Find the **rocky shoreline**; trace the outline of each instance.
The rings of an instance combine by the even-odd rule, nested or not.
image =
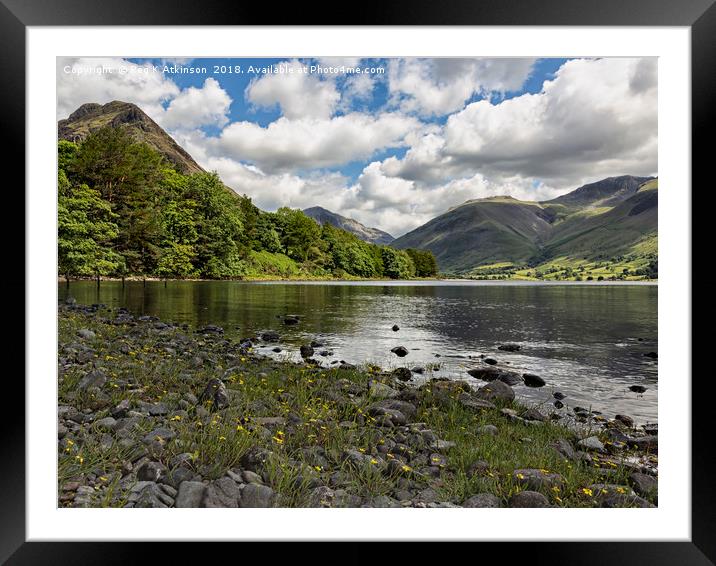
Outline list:
[[[586,410],[576,411],[569,423],[558,412],[518,403],[508,375],[487,363],[473,383],[435,379],[416,385],[408,367],[386,371],[375,366],[359,367],[344,363],[322,368],[312,359],[322,346],[316,342],[301,347],[302,363],[281,362],[255,353],[255,345],[279,344],[280,335],[271,331],[237,340],[227,339],[222,328],[210,325],[197,329],[98,305],[82,306],[70,299],[59,306],[58,383],[58,506],[67,507],[651,507],[657,505],[658,427],[636,427],[626,414],[610,419]],[[524,385],[540,387],[540,377],[525,373]]]

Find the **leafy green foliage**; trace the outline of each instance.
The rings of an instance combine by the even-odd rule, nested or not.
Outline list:
[[[387,247],[381,249],[385,275],[393,279],[403,279],[415,276],[415,266],[407,252]]]
[[[405,250],[410,257],[415,267],[415,275],[418,277],[432,277],[436,275],[438,271],[436,259],[430,251],[410,248]]]
[[[248,197],[238,195],[223,185],[217,174],[203,172],[183,174],[175,170],[161,155],[144,143],[137,143],[126,129],[106,127],[91,134],[79,145],[65,140],[58,142],[58,203],[60,272],[66,275],[154,275],[166,278],[319,277],[401,278],[433,276],[437,273],[435,259],[431,252],[412,249],[403,251],[364,242],[352,234],[328,224],[321,226],[301,211],[284,207],[273,213],[260,211]]]
[[[116,218],[107,202],[101,199],[99,191],[84,184],[77,187],[71,187],[62,172],[59,176],[60,192],[58,203],[58,249],[59,271],[67,275],[72,274],[91,276],[111,274],[120,270],[125,260],[111,248],[111,243],[118,235],[117,223],[113,222]]]

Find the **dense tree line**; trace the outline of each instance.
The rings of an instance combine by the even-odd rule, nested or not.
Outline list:
[[[247,276],[384,277],[394,278],[429,277],[437,274],[437,265],[431,252],[420,250],[399,250],[364,242],[352,234],[327,224],[321,226],[298,210],[282,208],[275,212],[262,212],[245,196],[238,195],[223,185],[216,173],[181,174],[148,145],[135,141],[125,129],[107,127],[92,133],[80,144],[62,140],[58,144],[58,252],[60,273],[66,276],[157,276],[165,278],[239,278]]]

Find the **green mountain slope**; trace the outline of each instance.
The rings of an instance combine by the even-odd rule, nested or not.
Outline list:
[[[549,236],[551,215],[537,203],[522,202],[510,197],[498,197],[471,201],[453,209],[394,241],[392,245],[399,248],[418,248],[432,250],[442,271],[460,272],[466,271],[477,265],[501,262],[525,262],[538,253],[544,240]]]
[[[627,199],[601,214],[590,215],[574,214],[555,226],[552,236],[545,246],[546,255],[550,257],[566,256],[571,257],[582,257],[586,259],[604,259],[631,253],[634,246],[643,240],[656,237],[658,224],[658,190],[654,189],[636,192]]]
[[[516,267],[521,266],[538,266],[556,258],[564,260],[610,260],[625,256],[655,256],[657,248],[658,204],[658,180],[648,177],[621,176],[606,179],[586,185],[558,198],[539,203],[521,201],[508,197],[496,197],[466,202],[394,241],[391,245],[398,248],[416,247],[433,251],[442,272],[464,274],[484,266]]]

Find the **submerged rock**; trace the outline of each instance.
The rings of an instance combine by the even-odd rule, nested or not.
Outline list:
[[[269,331],[262,334],[261,335],[261,339],[266,342],[278,342],[280,338],[279,334],[273,331]]]
[[[408,349],[403,346],[399,346],[391,349],[391,352],[398,356],[399,357],[404,357],[408,355]]]
[[[491,367],[479,367],[468,370],[468,374],[476,379],[480,379],[486,381],[493,381],[499,378],[500,372],[497,368]]]
[[[542,387],[546,384],[545,380],[539,376],[535,374],[528,373],[524,373],[522,377],[525,385],[529,387],[533,387],[537,388]]]
[[[499,346],[498,347],[499,350],[511,352],[519,351],[521,348],[521,346],[517,344],[513,343],[507,343]]]

